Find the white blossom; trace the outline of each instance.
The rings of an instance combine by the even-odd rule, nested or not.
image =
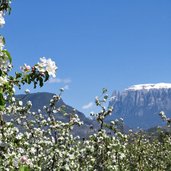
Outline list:
[[[12,90],[14,94],[15,92],[16,91],[14,87],[13,86]]]
[[[12,97],[12,102],[15,102],[15,97]]]
[[[28,90],[27,88],[25,91],[26,94],[29,94],[30,92],[29,88]]]
[[[2,39],[4,39],[1,35],[0,37],[0,50],[3,50],[4,44],[4,40]]]
[[[19,106],[23,106],[23,102],[21,101],[18,102]]]
[[[31,101],[27,101],[27,105],[30,106],[32,106],[32,102]]]
[[[0,69],[5,72],[6,72],[8,71],[12,68],[10,63],[9,60],[8,56],[4,53],[2,52],[3,46],[2,42],[1,44],[0,42]]]
[[[30,153],[35,154],[36,153],[36,149],[33,147],[31,147],[30,152]]]
[[[17,134],[16,138],[20,140],[21,138],[22,140],[23,135],[24,134],[21,133]]]
[[[5,77],[0,76],[0,86],[1,86],[8,82],[6,75]]]
[[[40,62],[35,66],[38,71],[44,73],[46,70],[50,76],[55,77],[56,77],[56,73],[57,67],[54,61],[53,61],[49,58],[50,59],[46,59],[45,57],[41,57],[43,58],[40,58]]]
[[[5,24],[4,15],[3,11],[0,11],[0,27],[1,27]]]
[[[20,159],[21,163],[26,164],[28,160],[27,156],[22,156]]]
[[[31,70],[31,66],[30,66],[26,64],[25,64],[19,68],[21,69],[23,73],[29,72]]]

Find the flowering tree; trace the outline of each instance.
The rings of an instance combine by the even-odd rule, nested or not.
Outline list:
[[[60,101],[63,90],[61,88],[59,94],[53,96],[48,105],[43,108],[33,112],[31,110],[32,104],[30,100],[25,104],[20,100],[15,98],[15,87],[21,88],[23,84],[33,84],[34,88],[38,86],[42,87],[49,77],[55,77],[57,68],[55,62],[44,57],[40,58],[40,61],[32,67],[26,64],[21,67],[21,72],[16,72],[14,76],[8,75],[12,68],[12,59],[9,52],[5,48],[5,40],[3,36],[0,36],[0,170],[5,171],[78,171],[82,170],[86,171],[147,171],[151,170],[158,171],[166,171],[171,170],[171,165],[170,161],[171,155],[171,138],[169,134],[165,134],[160,128],[158,131],[159,136],[153,137],[149,136],[142,131],[134,133],[130,130],[128,134],[125,134],[120,131],[118,125],[118,120],[112,121],[106,125],[105,118],[112,113],[112,108],[105,108],[104,104],[108,99],[107,90],[103,89],[101,96],[95,99],[95,103],[100,108],[100,112],[93,114],[99,124],[99,129],[89,136],[81,140],[79,136],[74,137],[71,131],[75,124],[79,126],[83,124],[80,120],[74,109],[72,113],[66,114],[64,106],[56,107],[56,103]],[[5,24],[4,15],[11,10],[10,6],[11,0],[0,0],[0,24],[1,28]],[[56,119],[56,116],[62,113],[69,116],[69,121],[65,123]],[[159,116],[170,126],[171,119],[167,117],[162,111]],[[28,94],[30,90],[26,90],[25,93]],[[124,122],[121,118],[119,123]]]

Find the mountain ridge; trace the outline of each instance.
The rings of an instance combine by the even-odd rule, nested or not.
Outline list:
[[[80,126],[74,126],[73,133],[74,135],[78,135],[81,137],[87,137],[88,133],[92,132],[90,131],[90,127],[95,124],[93,122],[93,121],[86,117],[83,113],[68,105],[61,99],[57,102],[56,107],[66,106],[65,107],[65,111],[67,114],[68,115],[64,115],[64,113],[60,112],[56,113],[55,116],[56,119],[61,121],[64,122],[68,122],[70,118],[70,114],[72,113],[72,114],[74,113],[78,115],[81,121],[83,121],[84,124]],[[43,115],[47,115],[47,114],[43,109],[44,106],[48,106],[50,102],[50,101],[55,94],[47,92],[39,92],[35,93],[23,94],[18,94],[15,96],[17,100],[21,100],[25,105],[27,102],[27,101],[31,101],[32,102],[32,106],[31,110],[32,112],[36,112],[40,109]]]
[[[126,89],[124,90],[135,90],[133,91],[139,90],[143,90],[158,89],[170,89],[171,87],[171,83],[149,83],[147,84],[141,84],[133,85]]]
[[[108,106],[112,106],[114,109],[112,115],[107,118],[108,121],[119,118],[123,118],[125,122],[126,125],[131,128],[135,128],[139,127],[144,129],[148,129],[159,125],[163,125],[163,123],[159,116],[160,111],[164,111],[170,118],[171,110],[171,84],[165,83],[160,83],[156,84],[141,84],[133,86],[121,92],[114,91],[111,99]]]

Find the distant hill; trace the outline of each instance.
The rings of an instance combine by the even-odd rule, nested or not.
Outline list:
[[[122,92],[120,92],[114,91],[111,100],[109,104],[109,106],[113,106],[114,110],[111,116],[108,117],[107,120],[108,121],[118,118],[123,118],[126,125],[130,128],[135,128],[139,127],[144,129],[148,129],[159,125],[165,125],[159,116],[160,111],[164,111],[168,117],[171,117],[171,84],[161,83],[157,84],[144,84],[131,86],[130,88],[126,89]]]
[[[44,106],[48,106],[50,102],[50,101],[54,95],[53,93],[41,92],[37,93],[34,93],[26,95],[23,94],[19,95],[16,96],[17,99],[21,99],[23,102],[24,103],[28,102],[26,101],[31,101],[32,103],[32,109],[30,110],[34,111],[38,111],[36,110],[40,109],[42,110]],[[64,103],[62,99],[56,104],[56,107],[65,106],[66,113],[70,114],[73,113],[74,108]],[[85,116],[85,115],[77,110],[76,111],[76,115],[77,113],[81,121],[85,121],[83,122],[88,125],[91,124],[91,120],[86,117]],[[57,115],[57,118],[60,120],[65,122],[68,121],[69,117],[70,116]]]
[[[44,92],[38,92],[40,93],[35,93],[24,95],[26,94],[16,95],[16,99],[23,101],[24,105],[27,101],[31,101],[32,103],[32,107],[31,111],[35,111],[34,112],[38,111],[38,109],[41,109],[43,114],[46,115],[45,111],[43,109],[44,106],[48,106],[50,102],[50,101],[54,95],[55,94]],[[93,121],[86,117],[85,116],[84,114],[77,110],[75,110],[75,113],[79,116],[80,120],[84,122],[84,125],[80,126],[75,126],[73,132],[74,135],[78,135],[81,137],[85,137],[91,132],[90,127],[94,124]],[[65,122],[69,121],[69,116],[72,112],[73,113],[74,108],[64,103],[62,99],[56,104],[56,108],[57,107],[65,106],[65,112],[69,115],[64,116],[62,112],[61,114],[60,112],[56,114],[56,119],[61,121]]]

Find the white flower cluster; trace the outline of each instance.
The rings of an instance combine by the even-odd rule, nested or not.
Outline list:
[[[3,52],[4,44],[4,39],[1,35],[0,38],[0,67],[1,71],[6,72],[12,68],[12,66],[9,61],[9,58],[6,53]]]
[[[7,77],[8,76],[0,76],[0,87],[4,85],[4,84],[8,82]]]
[[[0,11],[0,27],[1,27],[5,24],[4,15],[3,11]]]
[[[65,106],[56,107],[61,98],[61,95],[54,95],[50,101],[50,105],[40,109],[36,112],[30,112],[32,104],[29,100],[26,104],[14,97],[10,105],[6,107],[4,112],[0,114],[3,116],[9,114],[11,121],[5,122],[3,126],[0,127],[0,170],[18,170],[22,166],[28,167],[29,171],[33,170],[37,171],[44,170],[51,171],[64,170],[68,171],[73,170],[81,170],[85,171],[90,170],[109,170],[113,171],[122,170],[127,171],[136,169],[139,170],[157,170],[159,168],[164,171],[170,167],[171,145],[171,140],[170,136],[161,136],[162,139],[158,140],[158,137],[153,139],[149,138],[149,140],[146,134],[129,132],[128,135],[121,133],[117,125],[120,120],[123,121],[123,119],[113,121],[105,128],[101,127],[99,130],[93,129],[90,135],[81,140],[79,136],[74,136],[72,132],[74,128],[79,132],[79,127],[82,123],[77,115],[73,113],[77,111],[75,110],[67,115],[69,118],[68,122],[63,122],[58,120],[56,117],[62,115],[62,111],[66,112]],[[101,104],[102,100],[99,99],[99,103],[103,110],[96,115],[104,116],[102,120],[101,117],[99,121],[102,127],[102,121],[105,117],[107,113],[111,112],[111,108],[105,109]],[[30,90],[26,90],[25,93],[28,94]],[[164,116],[163,111],[159,115]],[[83,126],[84,130],[86,127],[84,124]]]
[[[4,47],[4,41],[2,36],[0,36],[0,50],[2,51]],[[1,51],[1,53],[2,53],[2,52]],[[1,55],[2,57],[2,54]]]
[[[40,58],[40,62],[35,66],[38,71],[43,73],[47,71],[49,75],[49,76],[56,77],[56,73],[57,67],[54,61],[53,61],[49,58],[50,59],[46,59],[45,57],[41,57],[43,58]]]
[[[39,73],[43,76],[45,75],[45,72],[47,72],[49,76],[56,77],[56,73],[57,67],[54,61],[53,62],[50,58],[48,59],[44,58],[46,57],[41,57],[43,58],[40,58],[40,62],[38,62],[34,67],[28,66],[30,65],[24,64],[24,65],[20,67],[21,71],[25,74],[24,75],[28,74],[33,71],[34,72],[35,67]]]
[[[4,46],[4,39],[1,35],[0,37],[0,68],[1,72],[7,73],[7,72],[11,70],[12,66],[9,61],[9,57],[7,55],[3,50]],[[3,86],[6,82],[7,84],[7,75],[5,74],[1,74],[0,79],[0,86]]]

